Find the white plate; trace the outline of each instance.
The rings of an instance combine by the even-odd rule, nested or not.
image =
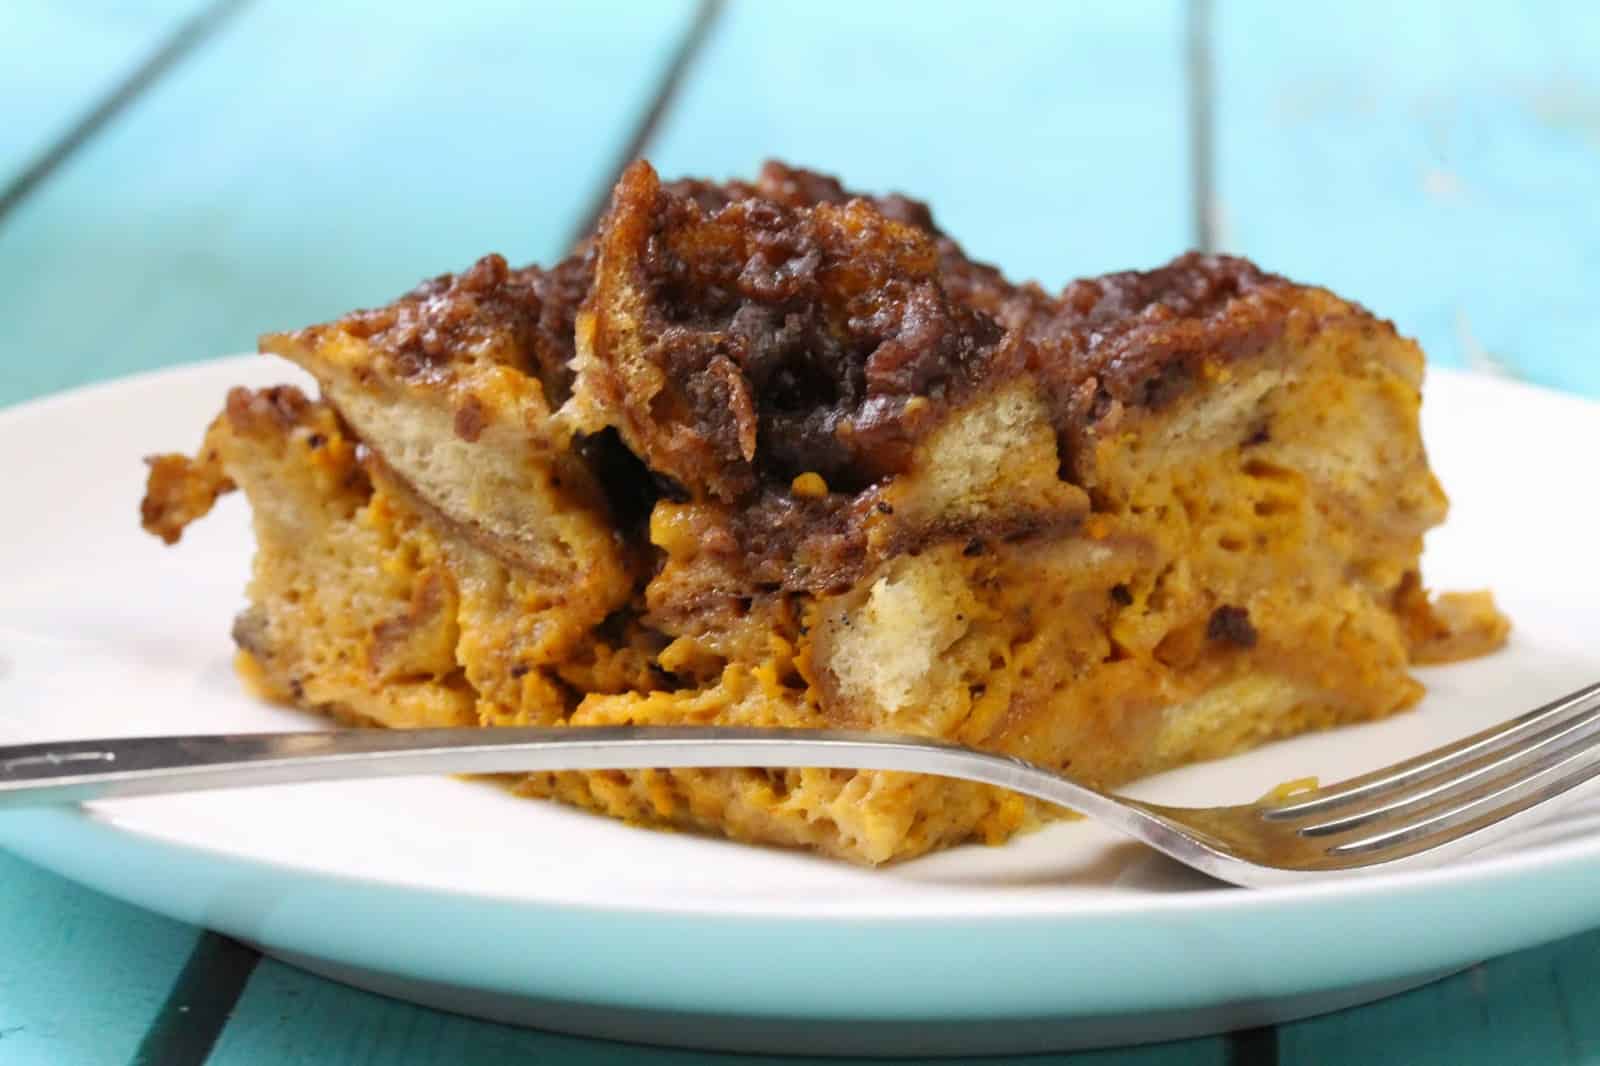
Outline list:
[[[596,1035],[723,1048],[922,1054],[1082,1047],[1264,1024],[1361,1001],[1480,959],[1600,925],[1600,809],[1584,807],[1492,856],[1433,872],[1320,887],[1251,892],[1219,887],[1089,823],[1060,824],[997,849],[972,846],[876,872],[804,855],[642,830],[452,779],[408,779],[131,800],[0,816],[0,843],[70,878],[182,920],[207,925],[349,982],[470,1013]],[[104,735],[321,728],[323,721],[252,701],[232,676],[229,623],[240,604],[251,549],[245,505],[235,497],[170,550],[137,529],[143,454],[193,448],[229,386],[297,379],[277,362],[246,357],[98,386],[0,413],[0,453],[10,457],[0,584],[0,742]],[[1600,571],[1592,554],[1600,517],[1591,468],[1600,409],[1579,400],[1488,379],[1437,372],[1428,388],[1425,431],[1455,512],[1429,543],[1426,573],[1438,587],[1492,586],[1517,625],[1510,649],[1481,661],[1422,672],[1431,694],[1416,711],[1382,723],[1301,739],[1142,783],[1136,794],[1171,802],[1247,801],[1290,777],[1342,778],[1459,736],[1600,677]]]

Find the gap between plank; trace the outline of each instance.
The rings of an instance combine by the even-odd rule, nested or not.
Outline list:
[[[261,956],[255,950],[211,931],[203,932],[133,1058],[130,1066],[203,1066],[237,1003]]]
[[[218,0],[182,24],[164,43],[81,119],[37,158],[0,192],[0,222],[93,136],[179,61],[210,36],[230,17],[243,7],[249,0]]]
[[[1188,0],[1185,62],[1188,105],[1189,149],[1191,176],[1191,205],[1194,247],[1205,253],[1216,253],[1218,240],[1214,193],[1214,180],[1212,10],[1211,0]]]
[[[1225,1037],[1225,1063],[1229,1066],[1278,1066],[1279,1054],[1277,1032],[1274,1027],[1261,1027],[1228,1033]]]
[[[689,69],[699,54],[724,6],[724,0],[700,0],[693,21],[675,51],[650,103],[580,221],[570,235],[567,247],[574,248],[594,231],[609,202],[612,190],[625,167],[643,153],[652,139]]]

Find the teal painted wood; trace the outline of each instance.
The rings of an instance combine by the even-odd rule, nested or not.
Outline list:
[[[1455,365],[1502,366],[1536,381],[1600,395],[1600,223],[1600,13],[1586,0],[1532,4],[1361,1],[1309,17],[1286,17],[1275,5],[1223,2],[1215,17],[1217,191],[1226,247],[1257,258],[1265,265],[1357,298],[1419,338],[1434,360]]]
[[[130,1059],[191,950],[196,936],[192,929],[94,893],[0,852],[0,1063],[12,1066],[124,1066]]]
[[[47,0],[10,0],[0,7],[0,100],[7,102],[0,125],[0,187],[4,187],[126,78],[187,18],[205,6],[204,0],[142,0],[132,3],[97,0],[64,4]]]
[[[258,968],[207,1066],[256,1066],[290,1062],[305,1066],[497,1066],[517,1062],[559,1063],[563,1066],[718,1066],[769,1064],[773,1066],[863,1066],[868,1060],[743,1056],[641,1047],[517,1029],[426,1010],[320,980],[273,961],[264,961]],[[1222,1040],[1204,1040],[1149,1047],[1067,1055],[939,1060],[960,1066],[1221,1066],[1226,1057]]]
[[[1567,940],[1535,954],[1542,961],[1542,966],[1529,975],[1526,994],[1531,998],[1546,996],[1552,998],[1564,1031],[1561,1046],[1574,1063],[1589,1066],[1600,1064],[1600,982],[1600,932]]]
[[[1079,274],[1157,264],[1190,243],[1188,158],[1184,95],[1182,10],[1176,0],[1090,5],[1024,0],[999,6],[932,1],[915,6],[827,0],[799,6],[748,2],[731,4],[647,153],[665,173],[725,176],[749,173],[767,156],[841,174],[849,185],[868,190],[898,190],[932,202],[941,224],[977,257],[1001,263],[1008,273],[1057,285]]]
[[[548,259],[561,253],[568,230],[608,176],[693,10],[689,3],[570,2],[552,6],[498,0],[450,11],[421,2],[373,6],[354,0],[315,5],[257,0],[152,88],[0,225],[0,395],[15,400],[93,378],[251,348],[262,330],[297,326],[396,297],[422,279],[498,249],[514,260]]]
[[[1588,1066],[1600,1063],[1600,935],[1599,931],[1492,961],[1428,987],[1380,1003],[1284,1027],[1278,1033],[1283,1062],[1357,1062],[1369,1066],[1499,1066],[1510,1063]]]

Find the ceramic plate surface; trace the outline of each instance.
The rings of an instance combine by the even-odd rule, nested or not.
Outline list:
[[[151,798],[0,815],[0,845],[89,886],[188,922],[209,926],[337,978],[454,1010],[595,1035],[702,1046],[793,1051],[922,1054],[1081,1047],[1264,1024],[1372,998],[1478,960],[1600,925],[1600,804],[1584,805],[1493,853],[1439,871],[1256,892],[1218,886],[1090,823],[1059,824],[999,848],[967,847],[875,872],[798,854],[639,829],[458,780],[419,778]],[[137,528],[144,454],[194,448],[229,385],[301,380],[277,361],[247,356],[111,383],[0,412],[0,453],[10,456],[0,548],[0,743],[115,735],[323,728],[320,719],[253,701],[232,675],[229,625],[240,605],[252,547],[245,504],[234,496],[170,550]],[[1433,461],[1454,502],[1449,523],[1430,537],[1424,571],[1434,588],[1492,587],[1517,626],[1509,649],[1478,661],[1420,672],[1430,694],[1417,710],[1385,722],[1303,738],[1145,781],[1130,792],[1167,803],[1247,802],[1280,782],[1313,774],[1331,782],[1445,742],[1600,678],[1600,568],[1593,563],[1600,495],[1588,490],[1600,406],[1484,377],[1435,372],[1428,385],[1424,424]]]

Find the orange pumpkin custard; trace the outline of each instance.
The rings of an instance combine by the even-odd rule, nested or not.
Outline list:
[[[498,256],[426,283],[391,305],[262,341],[318,379],[317,399],[291,387],[233,391],[197,455],[152,458],[144,525],[170,542],[233,487],[250,498],[257,544],[249,607],[233,627],[242,674],[266,695],[344,719],[383,726],[693,724],[852,728],[930,736],[1030,759],[1100,788],[1303,731],[1382,717],[1420,698],[1410,664],[1483,654],[1503,642],[1508,627],[1485,594],[1429,599],[1418,572],[1423,535],[1446,511],[1418,432],[1422,352],[1385,322],[1328,292],[1264,273],[1241,259],[1190,254],[1156,270],[1076,281],[1054,295],[969,260],[914,200],[854,196],[826,177],[769,163],[754,183],[662,182],[646,163],[625,172],[596,234],[555,268],[509,268]],[[1038,803],[985,786],[893,772],[751,769],[529,774],[515,788],[639,822],[686,827],[878,864],[973,839],[996,842],[1052,814]]]

